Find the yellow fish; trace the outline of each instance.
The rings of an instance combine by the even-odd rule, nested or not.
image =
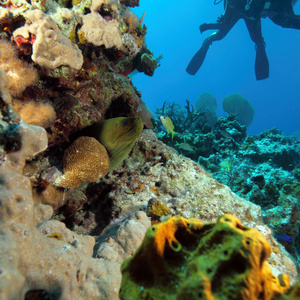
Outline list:
[[[175,134],[179,134],[179,133],[174,131],[174,126],[171,119],[169,117],[165,116],[160,116],[160,119],[164,128],[167,130],[167,133],[171,132],[172,134],[172,140]]]
[[[230,171],[230,167],[232,163],[232,161],[228,158],[224,160],[220,163],[221,168],[228,171],[229,173]]]

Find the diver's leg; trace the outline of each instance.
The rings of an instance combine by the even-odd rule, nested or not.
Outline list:
[[[270,15],[269,17],[274,23],[284,28],[289,28],[300,29],[300,15],[292,15],[280,14]]]
[[[216,32],[212,34],[207,38],[204,41],[201,47],[191,60],[186,70],[190,75],[195,75],[202,65],[204,60],[206,56],[206,54],[209,48],[214,41],[217,41],[223,39],[227,34],[240,18],[237,14],[231,18],[230,22],[226,23],[222,23],[220,29]]]
[[[300,29],[300,15],[295,15],[293,8],[293,4],[292,0],[279,0],[273,2],[270,8],[270,12],[269,17],[274,23],[284,28],[289,28]]]
[[[246,19],[245,18],[245,22],[252,40],[256,45],[255,46],[256,50],[255,69],[256,79],[259,80],[265,79],[269,77],[269,64],[265,49],[265,44],[264,39],[262,35],[261,28],[261,19],[254,20]]]

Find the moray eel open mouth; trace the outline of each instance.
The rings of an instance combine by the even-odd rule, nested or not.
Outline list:
[[[88,135],[96,138],[107,149],[110,159],[110,164],[109,171],[110,171],[117,167],[126,158],[133,147],[139,136],[144,126],[141,118],[137,116],[133,117],[122,117],[105,120],[101,122],[97,123],[90,128]]]

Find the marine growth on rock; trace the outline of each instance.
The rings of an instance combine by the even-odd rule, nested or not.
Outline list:
[[[205,224],[195,219],[186,219],[182,217],[171,217],[162,223],[150,226],[142,244],[133,257],[125,261],[122,266],[123,277],[120,292],[120,298],[124,300],[135,299],[145,299],[149,300],[172,299],[184,300],[189,299],[230,299],[234,300],[263,299],[272,299],[274,295],[285,293],[289,287],[289,279],[287,275],[283,274],[278,277],[274,276],[266,259],[271,253],[270,245],[259,231],[242,225],[238,218],[228,214],[219,218],[217,222]]]

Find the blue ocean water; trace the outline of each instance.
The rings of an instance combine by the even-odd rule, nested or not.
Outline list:
[[[161,107],[164,101],[175,102],[185,105],[187,99],[193,104],[202,92],[210,92],[216,97],[219,105],[218,116],[225,116],[221,106],[223,98],[234,93],[238,93],[251,102],[256,110],[253,122],[248,129],[248,134],[257,134],[266,129],[276,127],[281,130],[284,134],[289,135],[296,131],[300,130],[300,59],[299,55],[300,41],[300,30],[282,28],[275,24],[269,19],[262,19],[262,29],[266,44],[266,49],[270,65],[270,78],[260,81],[256,80],[254,71],[255,53],[254,44],[251,40],[244,21],[240,20],[223,40],[213,43],[201,68],[195,76],[188,75],[185,70],[191,58],[201,46],[204,39],[214,31],[207,31],[200,35],[199,24],[214,22],[223,12],[223,2],[218,5],[214,5],[213,0],[188,0],[184,1],[158,0],[140,0],[140,7],[133,10],[140,17],[146,12],[144,24],[148,27],[146,41],[149,49],[153,51],[155,56],[163,55],[160,67],[156,69],[153,78],[140,74],[133,76],[133,83],[142,93],[142,98],[154,113],[156,107]],[[300,14],[300,1],[294,7],[295,14]]]

